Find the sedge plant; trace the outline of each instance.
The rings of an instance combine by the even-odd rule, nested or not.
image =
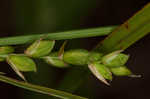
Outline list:
[[[49,64],[58,68],[68,68],[72,66],[76,66],[87,67],[99,80],[108,85],[110,85],[108,81],[113,81],[113,75],[118,76],[122,76],[139,77],[138,75],[134,75],[125,65],[129,58],[129,55],[124,54],[123,51],[130,46],[150,32],[150,23],[148,23],[150,19],[150,4],[147,4],[144,8],[137,13],[127,21],[116,29],[114,29],[116,26],[82,30],[70,31],[68,32],[49,34],[43,39],[41,34],[35,35],[23,36],[11,37],[1,38],[0,43],[1,47],[0,48],[1,52],[0,53],[0,61],[6,61],[16,73],[20,77],[25,81],[20,81],[4,76],[2,72],[0,76],[0,81],[1,81],[20,87],[33,91],[54,96],[65,99],[88,99],[83,97],[78,96],[65,92],[44,87],[31,84],[26,80],[22,72],[27,72],[31,71],[35,72],[37,71],[36,64],[33,60],[33,58],[37,58],[42,60]],[[59,51],[52,51],[55,44],[55,40],[61,40],[77,38],[89,37],[100,36],[105,35],[111,33],[104,41],[99,43],[91,52],[85,49],[80,48],[80,49],[65,50],[66,41],[61,47]],[[15,49],[10,45],[16,45],[21,44],[30,43],[33,42],[25,49],[24,53],[14,53]],[[77,79],[81,79],[79,76]],[[61,87],[64,84],[63,81]],[[71,86],[66,86],[69,87]]]

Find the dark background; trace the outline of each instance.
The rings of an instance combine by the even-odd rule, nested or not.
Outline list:
[[[124,22],[130,17],[137,11],[141,9],[149,0],[0,0],[0,37],[13,36],[18,35],[38,33],[44,33],[62,31],[76,29],[80,29],[96,27],[112,25],[118,25]],[[98,81],[95,77],[91,75],[88,79],[75,93],[75,94],[87,97],[91,99],[110,99],[108,98],[115,99],[150,99],[150,93],[149,91],[150,87],[149,83],[150,83],[150,65],[149,61],[150,53],[149,54],[150,48],[149,44],[150,42],[150,35],[148,35],[142,39],[132,46],[128,48],[125,52],[131,55],[130,59],[128,62],[128,66],[134,73],[142,75],[142,78],[115,77],[112,82],[110,87],[107,86]],[[38,70],[39,70],[37,74],[29,73],[24,73],[29,81],[30,82],[41,85],[51,87],[49,88],[54,88],[57,86],[55,82],[59,83],[59,78],[67,71],[63,69],[59,69],[48,66],[42,62],[36,60],[38,63]],[[23,89],[10,85],[0,82],[0,99],[9,99],[13,98],[18,99],[51,99],[51,97],[34,92],[26,91]],[[70,40],[68,44],[69,48],[83,48],[90,49],[100,40],[104,37],[97,37],[95,38],[88,38],[84,39]],[[16,75],[6,63],[0,63],[0,71],[6,72],[8,76],[19,79]],[[61,41],[57,41],[59,46]],[[23,49],[23,46],[18,47]],[[79,40],[81,43],[79,46]]]

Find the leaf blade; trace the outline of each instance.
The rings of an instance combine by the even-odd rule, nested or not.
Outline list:
[[[149,29],[150,25],[150,3],[148,3],[145,7],[138,12],[132,17],[123,24],[121,25],[116,29],[104,40],[97,45],[96,50],[101,51],[99,52],[107,53],[117,50],[124,50],[133,44],[140,39],[146,35],[150,33],[150,27]]]
[[[71,93],[67,93],[62,91],[55,90],[53,89],[40,86],[31,84],[30,83],[18,81],[8,77],[0,75],[0,81],[13,85],[26,89],[28,89],[28,90],[37,92],[45,94],[54,96],[59,98],[66,99],[88,99],[83,97],[82,97],[70,94]]]

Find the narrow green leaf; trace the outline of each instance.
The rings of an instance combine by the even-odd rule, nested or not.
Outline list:
[[[13,85],[26,89],[28,89],[28,90],[37,92],[53,96],[64,99],[88,99],[83,97],[78,96],[68,93],[62,91],[56,90],[53,89],[40,86],[31,84],[30,83],[18,81],[8,77],[0,75],[0,81]]]
[[[96,48],[96,50],[101,51],[99,52],[107,53],[117,50],[124,50],[133,44],[140,39],[146,35],[150,33],[150,3],[148,3],[145,7],[138,12],[132,17],[123,24],[113,31],[102,43],[100,42]]]
[[[68,31],[64,32],[54,33],[48,33],[47,34],[46,38],[44,39],[57,40],[73,39],[78,38],[84,38],[88,37],[103,36],[108,34],[115,28],[117,27],[115,26],[110,26],[108,27],[102,27],[89,29],[77,30]],[[32,35],[20,36],[10,37],[0,38],[0,45],[12,45],[23,44],[32,42],[39,39],[46,34],[46,33],[42,34],[38,34]]]

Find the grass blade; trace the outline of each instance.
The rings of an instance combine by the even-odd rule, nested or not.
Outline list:
[[[55,40],[64,40],[68,39],[83,38],[89,37],[102,36],[109,34],[116,26],[110,26],[108,27],[93,28],[91,29],[75,30],[70,31],[55,33],[47,33],[46,38],[46,39]],[[38,39],[39,39],[46,34],[45,32],[44,34],[40,34],[28,35],[22,36],[8,37],[0,38],[0,45],[12,45],[23,44],[32,42]]]
[[[150,33],[150,3],[148,4],[142,9],[132,17],[123,24],[116,29],[102,42],[100,42],[96,49],[100,51],[101,52],[106,53],[111,52],[117,50],[124,50],[133,44],[140,39],[146,35]]]
[[[83,97],[82,97],[70,94],[71,93],[67,93],[65,92],[52,89],[40,86],[31,84],[24,82],[18,81],[11,78],[9,78],[5,76],[0,75],[0,81],[13,85],[26,89],[28,89],[28,90],[37,92],[45,94],[50,95],[64,99],[88,99]]]

